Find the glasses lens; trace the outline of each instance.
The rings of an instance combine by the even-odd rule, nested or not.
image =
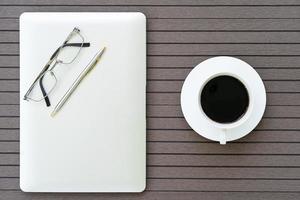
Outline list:
[[[62,47],[58,55],[57,60],[58,60],[65,64],[68,64],[73,62],[79,53],[82,47],[84,41],[82,36],[78,33],[76,33],[74,32],[72,36],[68,42]]]
[[[29,99],[36,101],[40,101],[42,100],[52,92],[56,84],[57,80],[54,74],[50,71],[46,71],[44,75],[42,76],[40,80],[41,80],[43,88],[44,88],[45,94],[43,94],[43,93],[40,86],[40,82],[39,80],[33,88],[29,96]]]

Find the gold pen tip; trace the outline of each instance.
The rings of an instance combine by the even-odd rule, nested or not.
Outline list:
[[[52,112],[50,116],[53,117],[55,116],[56,112]]]

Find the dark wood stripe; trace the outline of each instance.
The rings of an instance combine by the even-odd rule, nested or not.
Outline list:
[[[157,73],[156,76],[158,76],[157,80],[163,80],[161,79],[170,80],[168,81],[153,81],[155,78],[154,79],[150,79],[151,81],[148,81],[147,86],[147,91],[152,93],[155,92],[165,92],[163,93],[171,92],[175,92],[180,93],[182,87],[183,81],[179,81],[178,82],[176,77],[175,79],[176,81],[172,81],[172,78],[164,77],[165,74],[165,76],[169,76],[168,71],[167,69],[164,73]],[[285,93],[289,92],[291,93],[296,92],[300,92],[300,81],[296,79],[296,80],[292,79],[293,77],[290,80],[282,78],[282,82],[280,78],[276,79],[280,81],[264,81],[264,84],[268,93],[281,92]],[[18,92],[19,90],[19,81],[17,80],[0,80],[0,92]],[[174,77],[182,75],[180,75],[173,73],[169,75]],[[292,75],[296,78],[298,71],[297,71]],[[272,77],[272,73],[270,74],[266,74],[266,76]],[[175,70],[175,71],[180,73],[179,70]],[[290,78],[287,75],[286,78]],[[161,71],[163,70],[157,70],[159,71],[157,72]],[[0,68],[0,72],[2,71]],[[275,69],[274,72],[276,72]],[[273,75],[276,76],[276,74]]]
[[[274,167],[272,168],[281,167],[300,167],[300,155],[186,155],[148,154],[147,157],[147,166],[175,166],[212,167],[212,166],[217,167],[229,167]],[[19,165],[19,154],[5,154],[1,153],[0,156],[0,165],[4,166],[11,165]]]
[[[265,130],[259,131],[255,130],[251,132],[251,133],[235,142],[241,143],[262,142],[270,143],[273,142],[275,143],[278,142],[294,143],[292,142],[300,142],[300,134],[298,130],[293,131],[275,130]],[[147,141],[164,142],[170,141],[173,142],[212,142],[199,135],[192,130],[147,130]],[[7,136],[3,133],[3,138],[14,139],[18,140],[18,133],[13,133]]]
[[[147,56],[147,68],[192,68],[201,62],[211,57],[212,56]],[[300,68],[300,56],[275,56],[277,57],[271,56],[235,56],[247,62],[255,68]],[[0,56],[0,67],[19,67],[19,56]]]
[[[159,191],[146,191],[146,192],[135,194],[130,193],[125,194],[121,194],[115,193],[116,194],[94,193],[85,194],[75,193],[65,193],[61,194],[55,193],[36,193],[33,195],[35,199],[51,200],[55,199],[74,200],[93,200],[97,199],[106,200],[122,200],[129,199],[134,200],[157,199],[170,199],[174,200],[191,199],[212,200],[229,199],[233,200],[250,199],[261,199],[284,200],[299,200],[299,193],[285,192],[228,192],[193,192]],[[32,200],[32,195],[27,194],[20,191],[0,191],[0,195],[5,197],[6,199],[21,200]]]
[[[300,55],[300,45],[296,44],[149,44],[148,47],[148,55],[279,55],[277,56],[284,55]],[[13,54],[17,48],[7,44],[7,48],[8,48],[7,52]]]
[[[294,32],[300,30],[300,19],[239,19],[175,19],[147,19],[147,31],[180,31],[178,32],[186,31],[211,31],[215,32],[220,31],[246,31],[251,32],[264,31],[262,32],[274,31],[276,32],[281,31],[285,32],[292,31]],[[0,20],[0,30],[11,31],[19,31],[19,20],[16,18],[4,18]],[[7,8],[1,8],[4,10]],[[0,13],[1,16],[1,10]]]
[[[274,191],[278,192],[283,191],[300,191],[300,180],[278,180],[274,181],[270,180],[199,180],[195,179],[195,180],[189,179],[191,180],[183,179],[149,179],[148,182],[148,189],[153,191],[158,190],[166,190],[183,191],[187,190],[194,191]]]
[[[147,72],[147,78],[150,80],[184,80],[191,71],[193,69],[174,69],[170,68],[168,69],[148,69]],[[259,74],[263,80],[295,80],[300,80],[300,69],[256,69],[256,70]],[[14,72],[10,72],[10,74],[16,73],[19,71],[12,71]],[[6,69],[2,71],[9,70],[10,69]]]
[[[300,168],[246,168],[241,168],[233,167],[229,169],[225,167],[164,167],[147,167],[147,178],[155,179],[160,178],[164,179],[168,178],[173,179],[290,179],[300,179]],[[0,178],[14,178],[19,177],[19,166],[0,166]],[[230,173],[227,171],[230,170]],[[247,173],[244,172],[247,171]]]
[[[298,93],[267,93],[267,104],[270,105],[300,105],[299,98],[300,98],[300,94]],[[180,93],[149,93],[151,94],[147,94],[147,104],[158,105],[180,105]],[[0,97],[1,98],[1,94]],[[0,100],[1,103],[1,99]]]
[[[285,55],[289,56],[294,55],[300,55],[300,44],[149,44],[147,48],[148,55],[160,55],[158,56],[167,55],[202,55],[255,55],[267,55],[271,56],[278,55],[278,56]],[[18,55],[19,51],[19,44],[5,44],[1,43],[0,46],[0,55]]]
[[[226,145],[221,145],[216,142],[214,143],[196,143],[174,142],[147,142],[147,153],[153,153],[158,154],[162,153],[167,154],[211,154],[209,155],[218,154],[237,154],[235,155],[244,154],[260,154],[264,155],[273,154],[284,155],[288,154],[293,155],[300,155],[300,143],[238,143],[229,143]],[[15,153],[19,152],[19,142],[0,142],[0,152],[5,153]]]
[[[168,71],[172,71],[171,69],[163,72],[163,70],[160,70],[161,73],[155,72],[155,75],[152,76],[156,76],[156,81],[155,78],[150,81],[147,82],[147,91],[150,92],[176,92],[180,93],[182,88],[183,82],[185,81],[179,81],[177,80],[179,79],[170,77],[171,76],[177,77],[181,76],[179,77],[185,76],[180,74],[180,70],[173,70],[177,73],[168,74]],[[267,92],[269,93],[276,92],[300,92],[300,81],[298,81],[297,72],[296,73],[292,75],[296,78],[295,80],[291,79],[290,80],[282,79],[281,80],[283,81],[263,81]],[[271,75],[266,73],[267,74],[262,75],[262,73],[259,73],[263,76],[267,76],[265,78],[276,78],[277,74],[274,73],[274,76]],[[159,80],[169,80],[167,81],[157,81]],[[147,76],[151,77],[151,73]],[[191,70],[187,70],[188,72]],[[273,71],[276,72],[276,70]],[[287,71],[284,72],[286,73]],[[5,81],[8,82],[10,81]]]
[[[147,42],[152,44],[153,43],[264,43],[300,43],[300,32],[167,32],[151,32],[151,31],[147,33]],[[7,42],[15,43],[19,42],[19,31],[0,31],[0,42],[9,43]]]
[[[210,7],[188,6],[143,6],[97,6],[93,5],[93,6],[88,5],[82,6],[36,6],[12,6],[4,7],[0,8],[0,17],[18,17],[21,13],[26,12],[95,12],[120,12],[143,12],[147,17],[152,18],[299,18],[300,16],[299,10],[298,6],[279,6],[281,7],[273,6],[263,6],[259,7],[259,6],[254,7],[250,6],[236,6],[232,7],[222,6]]]
[[[264,81],[265,79],[265,83],[268,87],[268,83],[274,84],[270,81],[284,80],[299,81],[300,79],[300,69],[256,69],[256,70],[259,74]],[[178,69],[174,68],[164,69],[160,69],[154,68],[156,69],[148,69],[147,72],[147,79],[150,80],[163,80],[164,82],[170,80],[181,80],[183,81],[191,71],[193,69]],[[12,80],[17,79],[19,79],[19,68],[0,68],[0,80],[3,79],[7,80],[12,79]],[[11,82],[13,81],[9,81],[7,82]],[[297,83],[296,81],[295,84]]]
[[[256,129],[257,130],[274,130],[278,129],[283,130],[299,130],[300,128],[300,118],[264,118],[261,122]],[[164,130],[167,129],[167,130],[171,129],[190,130],[190,128],[186,122],[184,118],[148,118],[147,121],[147,128],[150,129],[160,129]],[[0,120],[0,127],[6,129],[19,128],[19,118],[13,117],[14,118],[8,117],[1,117]]]
[[[270,143],[274,143],[278,142],[285,143],[293,143],[300,142],[300,136],[299,131],[283,130],[264,130],[260,131],[253,131],[248,135],[238,140],[237,143],[257,143],[261,142]],[[169,142],[167,141],[174,142],[212,142],[200,136],[192,130],[147,130],[147,141],[152,142],[150,141],[157,142]],[[0,129],[0,141],[19,141],[19,129]]]
[[[192,69],[187,68],[179,69],[175,68],[163,69],[153,68],[155,69],[147,69],[147,79],[150,80],[162,80],[167,83],[166,81],[171,80],[178,80],[174,82],[182,80],[181,82],[178,82],[181,86],[181,83],[186,77],[191,71]],[[266,81],[273,80],[291,80],[293,81],[300,80],[300,69],[256,69],[256,70],[264,81],[265,79],[267,84],[269,83]],[[19,79],[19,68],[0,68],[0,80],[3,79],[8,80],[7,82],[13,82],[13,80],[16,80],[15,82],[19,82],[16,79]],[[160,85],[156,85],[158,89]],[[6,82],[5,81],[2,80],[2,82]],[[293,83],[296,84],[297,82]],[[11,80],[8,79],[13,79]],[[152,83],[151,81],[150,84]],[[162,82],[157,82],[160,83]]]
[[[192,68],[194,67],[201,62],[211,57],[212,56],[148,56],[147,58],[148,64],[147,68]],[[239,58],[247,62],[252,66],[255,68],[299,68],[300,66],[300,57],[295,56],[285,57],[275,56],[277,57],[269,56],[236,56]],[[1,59],[0,59],[0,66],[1,66],[5,65],[1,63]],[[3,58],[6,59],[6,57]]]
[[[242,138],[237,141],[238,143],[243,142],[247,143],[250,142],[264,142],[269,143],[273,142],[274,143],[278,142],[291,143],[300,142],[300,136],[299,131],[293,131],[287,130],[289,131],[279,130],[264,130],[260,131],[252,131],[252,133]],[[168,142],[166,141],[175,142],[212,142],[200,136],[192,130],[147,130],[147,141],[162,142]],[[0,141],[19,141],[19,129],[0,129]]]
[[[271,118],[264,118],[257,127],[256,130],[274,130],[278,129],[281,130],[299,130],[300,128],[300,118],[275,118],[269,119]],[[189,126],[186,122],[184,118],[148,118],[147,121],[147,128],[150,129],[171,129],[190,130]],[[2,121],[2,123],[10,121],[10,126],[12,126],[7,128],[18,128],[18,126],[16,126],[17,119],[13,118],[9,120],[5,118],[3,118],[3,122],[0,118],[0,125]]]
[[[168,6],[170,5],[175,6],[184,6],[188,5],[193,6],[237,6],[235,5],[244,6],[259,6],[257,5],[266,6],[281,6],[296,5],[300,5],[299,1],[295,0],[265,0],[261,1],[251,0],[225,0],[227,1],[219,0],[203,0],[199,1],[187,0],[183,1],[179,0],[156,0],[148,1],[142,0],[144,1],[138,0],[112,0],[108,1],[102,0],[71,0],[66,1],[64,0],[45,0],[41,1],[31,0],[1,0],[0,5],[47,5],[51,6],[56,5],[67,5],[71,6],[78,5],[84,6],[89,5],[107,5],[105,6],[113,5],[111,6],[120,5],[126,6],[135,5],[148,5],[153,6],[151,5]]]
[[[147,156],[147,164],[150,166],[182,166],[207,167],[211,166],[220,167],[229,167],[228,170],[230,170],[230,167],[288,167],[286,166],[293,167],[300,167],[300,156],[296,155],[297,156],[291,155],[186,155],[188,154],[182,155],[166,155],[152,154]],[[10,156],[13,157],[18,157],[16,156]]]
[[[300,185],[300,180],[275,180],[277,181],[269,180],[223,180],[191,179],[147,179],[147,190],[156,191],[218,191],[264,191],[287,192],[298,192]],[[0,185],[0,189],[19,189],[19,178],[1,178]]]
[[[150,117],[183,117],[182,110],[181,112],[181,107],[177,105],[174,106],[170,105],[148,105],[147,108],[147,116]],[[265,112],[264,117],[279,117],[283,118],[285,117],[290,118],[294,117],[295,118],[299,117],[300,119],[300,106],[267,106]],[[19,116],[19,105],[0,105],[0,116],[6,116],[8,117]],[[1,134],[1,129],[0,132]]]
[[[180,106],[176,105],[176,106],[169,105],[171,106],[163,105],[160,106],[156,105],[148,105],[147,108],[147,116],[150,117],[183,117],[182,111]],[[267,106],[264,115],[264,117],[280,117],[285,118],[283,117],[292,118],[290,117],[300,118],[300,106]],[[18,115],[18,109],[14,108],[17,106],[0,106],[0,116],[3,113],[14,116]]]

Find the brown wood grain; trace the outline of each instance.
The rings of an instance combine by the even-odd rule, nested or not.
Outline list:
[[[211,43],[264,43],[300,43],[300,33],[296,31],[292,32],[230,32],[192,32],[175,32],[161,31],[163,32],[147,31],[147,44],[171,43],[203,43],[201,44]],[[19,42],[19,31],[2,31],[0,34],[0,42],[7,43],[15,43]]]
[[[96,0],[67,0],[69,1],[61,0],[45,0],[41,1],[37,0],[1,0],[0,5],[58,5],[106,5],[104,6],[111,5],[121,5],[125,6],[134,5],[158,5],[162,6],[167,5],[184,6],[182,5],[201,6],[233,6],[237,5],[246,6],[255,6],[259,5],[266,6],[275,6],[282,5],[280,6],[300,5],[299,1],[295,0],[262,0],[264,1],[258,0],[229,0],[225,1],[221,0],[200,0],[202,1],[187,0],[183,1],[179,0],[150,0],[152,1],[144,0],[109,0],[111,1],[100,0],[94,1]]]
[[[275,180],[277,181],[269,180],[242,180],[244,179],[236,180],[226,180],[214,179],[210,180],[204,179],[147,179],[147,190],[154,191],[216,191],[231,191],[235,192],[240,191],[253,191],[286,192],[296,192],[299,190],[300,184],[299,185],[300,180]],[[8,190],[14,190],[19,189],[19,182],[18,178],[1,178],[0,184],[0,188]]]
[[[239,155],[221,155],[189,154],[163,154],[147,153],[147,166],[151,167],[156,166],[167,167],[165,166],[174,167],[230,167],[242,167],[262,167],[277,168],[284,167],[288,168],[291,167],[300,168],[300,155],[274,155],[270,154],[254,155],[249,154]],[[19,166],[19,153],[0,153],[0,166]]]
[[[300,168],[283,168],[276,168],[246,167],[243,168],[239,167],[231,167],[229,170],[228,167],[195,167],[187,166],[189,167],[157,166],[151,166],[147,168],[147,178],[152,179],[189,179],[252,179],[289,179],[300,179]],[[19,166],[0,166],[0,178],[19,178]],[[247,171],[247,173],[244,172]]]
[[[116,193],[112,194],[108,194],[102,193],[103,194],[92,193],[88,194],[72,193],[61,194],[49,193],[45,193],[27,194],[20,191],[0,191],[0,195],[6,199],[21,200],[29,200],[36,199],[51,200],[55,199],[74,200],[83,200],[81,199],[92,200],[98,199],[107,200],[119,200],[117,199],[126,200],[130,199],[135,200],[142,200],[153,199],[151,200],[160,199],[164,199],[183,200],[181,199],[190,200],[198,199],[201,200],[212,200],[229,199],[233,200],[248,199],[261,199],[284,200],[298,200],[300,195],[296,192],[258,192],[211,192],[189,191],[185,192],[169,191],[147,191],[142,193],[134,194],[120,194]]]
[[[192,68],[201,62],[213,56],[147,56],[147,69],[156,68]],[[249,63],[253,67],[258,69],[261,68],[282,68],[286,69],[291,68],[300,68],[300,60],[299,56],[242,56],[235,56]],[[19,56],[7,55],[0,55],[0,67],[19,67]]]
[[[296,106],[300,105],[300,100],[299,102],[300,94],[298,93],[267,93],[267,105],[285,105]],[[180,105],[180,93],[148,93],[147,96],[147,104],[160,105]],[[1,103],[1,98],[0,101]]]
[[[251,19],[253,18],[246,19],[235,18],[221,19],[213,19],[209,18],[209,19],[154,19],[147,19],[147,30],[150,31],[214,31],[246,31],[250,32],[255,31],[263,31],[267,32],[272,31],[283,31],[287,32],[300,30],[299,19],[284,19],[280,18],[272,19],[268,19],[264,18],[260,19]],[[18,31],[19,25],[19,20],[16,18],[20,16],[16,16],[13,18],[4,18],[0,20],[0,30],[9,31]],[[1,10],[0,11],[0,18],[1,16]],[[3,9],[7,8],[2,8]]]
[[[78,6],[74,5],[68,6],[61,5],[57,6],[33,6],[16,6],[12,5],[7,7],[4,6],[0,7],[0,17],[17,17],[24,12],[57,12],[61,11],[76,12],[132,12],[132,11],[139,12],[143,12],[147,17],[152,18],[299,18],[300,14],[298,6],[255,6],[257,7],[249,6],[209,6],[205,7],[199,6],[136,6],[116,6],[102,6],[92,5]]]

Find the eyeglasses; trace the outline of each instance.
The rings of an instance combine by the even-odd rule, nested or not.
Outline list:
[[[47,106],[51,106],[49,96],[52,92],[57,84],[58,80],[55,74],[54,70],[57,65],[61,64],[65,64],[65,65],[73,63],[80,53],[83,47],[89,47],[91,43],[85,43],[84,38],[80,33],[79,29],[75,27],[72,32],[71,32],[63,43],[52,55],[49,60],[35,79],[24,96],[23,100],[30,100],[35,102],[39,102],[45,100]],[[37,87],[38,83],[40,87]]]

